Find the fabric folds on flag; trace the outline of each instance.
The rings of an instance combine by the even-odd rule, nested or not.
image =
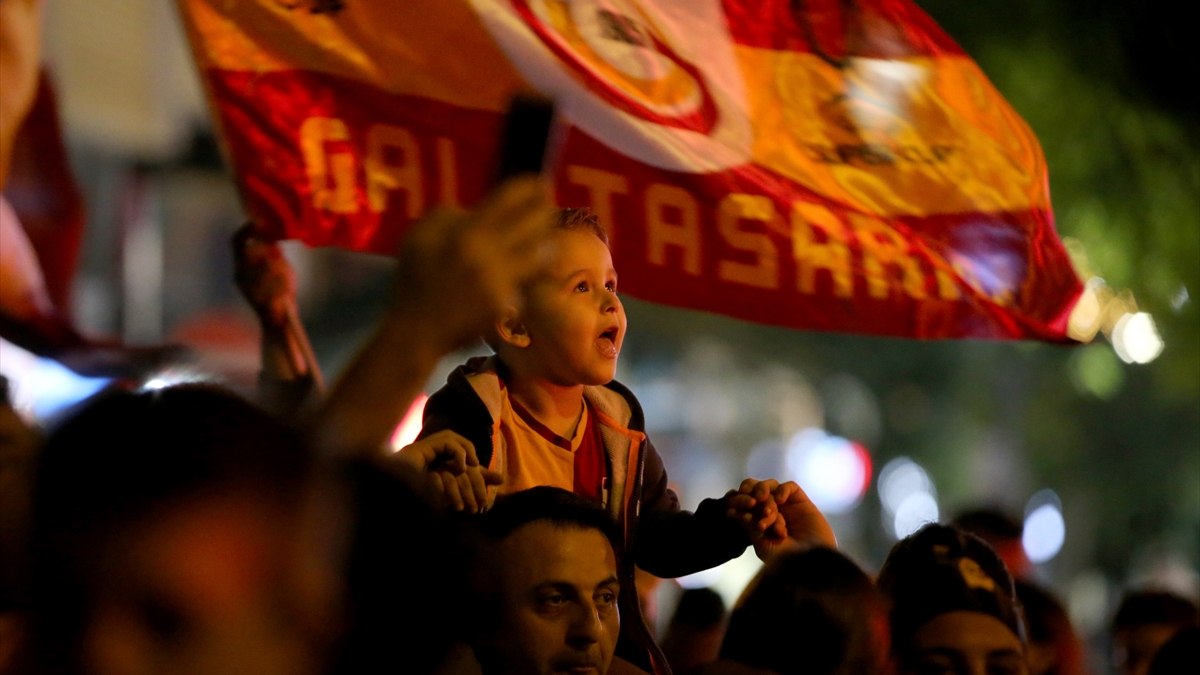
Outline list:
[[[513,94],[533,89],[556,100],[559,126],[549,171],[561,206],[591,206],[609,227],[623,291],[643,300],[799,329],[936,339],[1034,339],[1067,343],[1067,317],[1083,288],[1055,231],[1044,158],[1037,138],[967,54],[910,0],[695,0],[685,3],[651,0],[177,0],[220,133],[247,208],[266,236],[379,253],[393,253],[409,225],[436,204],[471,205],[488,190],[504,111]]]

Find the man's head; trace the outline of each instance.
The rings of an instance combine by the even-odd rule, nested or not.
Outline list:
[[[898,542],[890,551],[877,576],[877,584],[888,602],[893,650],[899,672],[903,675],[926,672],[968,673],[1003,672],[1026,675],[1025,631],[1011,575],[992,547],[979,537],[947,525],[931,523]]]
[[[509,369],[518,375],[544,379],[561,386],[605,384],[613,378],[626,329],[626,314],[617,293],[617,276],[609,249],[607,235],[595,215],[587,209],[560,209],[555,226],[543,243],[543,271],[524,287],[520,307],[514,308],[499,322],[489,342]]]
[[[1184,628],[1198,625],[1200,617],[1196,604],[1187,598],[1170,591],[1147,589],[1140,589],[1125,593],[1112,620],[1113,661],[1122,675],[1146,675],[1155,654],[1175,633]]]
[[[605,674],[612,661],[620,626],[617,602],[619,593],[614,522],[601,506],[566,490],[544,485],[501,497],[481,521],[486,554],[481,560],[484,588],[491,603],[489,616],[474,646],[487,675],[573,673]]]
[[[148,672],[197,673],[210,672],[313,673],[334,599],[333,572],[306,542],[305,502],[312,464],[308,450],[296,432],[228,389],[208,384],[183,384],[156,390],[113,389],[92,397],[51,425],[36,459],[31,499],[30,658],[49,672],[133,672],[134,664]]]

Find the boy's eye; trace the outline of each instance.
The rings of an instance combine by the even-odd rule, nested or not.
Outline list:
[[[617,286],[616,282],[611,281],[606,283],[605,287],[608,292],[612,293],[617,293]]]
[[[589,288],[587,281],[582,281],[575,287],[575,291],[580,292],[588,292]]]

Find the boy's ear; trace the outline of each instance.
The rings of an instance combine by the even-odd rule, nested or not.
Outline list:
[[[521,320],[516,308],[511,306],[506,308],[503,315],[496,323],[496,332],[501,342],[517,348],[526,348],[531,341],[528,331]]]

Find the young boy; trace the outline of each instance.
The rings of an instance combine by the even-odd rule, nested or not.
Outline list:
[[[601,502],[618,523],[621,536],[622,595],[635,593],[634,565],[660,577],[673,578],[710,568],[739,556],[752,543],[761,556],[801,535],[795,529],[813,530],[828,545],[834,545],[831,529],[796,484],[748,479],[720,499],[705,499],[694,512],[684,511],[670,488],[663,462],[646,435],[642,411],[632,392],[613,380],[627,325],[606,234],[595,215],[584,209],[561,209],[554,228],[541,245],[543,269],[522,290],[518,306],[509,309],[486,339],[496,354],[473,358],[458,368],[426,404],[424,425],[418,445],[446,443],[446,429],[460,435],[472,445],[480,466],[500,474],[499,492],[506,494],[538,485],[558,486]],[[470,508],[477,503],[461,476],[443,475],[439,481],[452,503]],[[638,611],[632,601],[623,604],[627,611]]]

